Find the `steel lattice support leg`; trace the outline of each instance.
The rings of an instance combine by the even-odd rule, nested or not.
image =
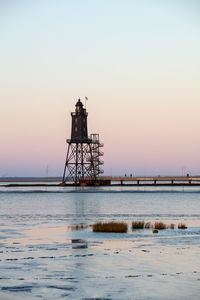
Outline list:
[[[96,180],[96,176],[93,158],[91,144],[87,143],[69,143],[67,153],[66,160],[64,169],[63,180],[62,182],[64,185],[68,178],[73,180],[75,184],[78,184],[79,179],[81,179],[88,178]]]

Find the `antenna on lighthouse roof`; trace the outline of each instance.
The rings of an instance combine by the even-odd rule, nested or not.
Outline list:
[[[85,110],[86,108],[86,101],[88,101],[88,99],[85,95]]]

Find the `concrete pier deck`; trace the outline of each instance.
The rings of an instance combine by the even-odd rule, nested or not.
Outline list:
[[[104,185],[103,183],[105,180],[105,185],[120,186],[122,185],[127,186],[200,186],[200,176],[185,176],[187,177],[179,176],[168,176],[146,177],[134,177],[130,176],[130,177],[126,176],[122,177],[113,177],[109,176],[107,177],[100,177],[99,180],[97,178],[96,184],[91,184],[94,185]],[[8,187],[19,186],[27,187],[34,186],[60,186],[63,179],[56,177],[58,178],[54,178],[0,178],[0,182],[2,186]],[[66,182],[65,186],[73,186],[73,180],[69,178]],[[83,185],[90,185],[90,179],[85,178]],[[98,181],[102,183],[100,184],[98,184]]]
[[[181,186],[182,185],[200,185],[200,177],[193,177],[185,176],[187,177],[177,176],[167,176],[147,177],[129,177],[126,176],[122,177],[110,177],[111,183],[111,184],[119,181],[120,185],[128,184],[141,185],[145,186],[146,185],[160,185],[164,186],[175,185]]]

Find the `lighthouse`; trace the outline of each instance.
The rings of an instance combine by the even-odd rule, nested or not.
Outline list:
[[[77,104],[76,102],[76,107],[75,112],[73,112],[71,113],[72,119],[71,136],[71,140],[69,140],[69,142],[74,143],[79,143],[83,144],[84,143],[89,143],[89,145],[91,141],[88,139],[87,122],[87,118],[88,114],[84,108],[82,103],[79,98]]]
[[[67,152],[63,176],[63,185],[68,180],[73,180],[76,185],[82,180],[89,180],[95,182],[98,176],[104,172],[100,167],[103,163],[100,158],[104,154],[99,149],[104,145],[99,142],[99,134],[91,134],[90,138],[88,135],[87,120],[88,114],[82,103],[79,98],[75,106],[75,112],[71,113],[72,122],[71,129],[71,138],[67,140],[68,147],[67,148]]]

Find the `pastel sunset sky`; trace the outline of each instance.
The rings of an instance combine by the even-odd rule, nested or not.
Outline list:
[[[122,175],[131,173],[135,175],[181,175],[184,171],[193,175],[200,174],[200,1],[189,0],[26,0],[0,0],[0,100],[1,104],[0,115],[0,176],[45,176],[47,165],[49,170],[49,176],[62,176],[67,147],[66,139],[70,138],[71,124],[70,112],[74,110],[74,105],[79,97],[83,100],[87,96],[88,123],[89,133],[99,133],[104,146],[105,175]]]

